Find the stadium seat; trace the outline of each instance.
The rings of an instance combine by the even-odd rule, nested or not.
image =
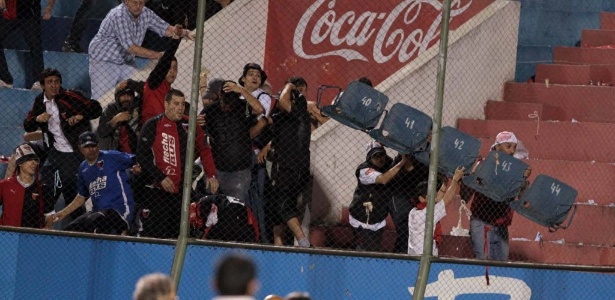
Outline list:
[[[460,131],[455,128],[448,126],[441,128],[441,131],[439,149],[439,160],[438,164],[439,172],[445,174],[449,177],[452,177],[457,167],[465,167],[468,172],[469,172],[479,156],[479,151],[482,143],[476,138],[466,133]],[[430,149],[425,149],[424,151],[416,152],[414,155],[418,161],[429,166],[429,155]]]
[[[390,110],[386,115],[380,127],[369,132],[370,136],[383,145],[399,152],[408,154],[418,151],[425,150],[432,126],[432,119],[424,113],[403,103],[397,103],[392,106]]]
[[[363,131],[368,131],[375,128],[389,100],[387,96],[367,85],[357,81],[352,81],[347,88],[337,99],[332,105],[322,106],[321,113],[351,128]]]
[[[526,163],[503,152],[493,150],[489,152],[488,156],[484,160],[479,162],[471,173],[463,178],[463,183],[467,186],[497,202],[509,201],[518,196],[526,181],[524,174],[528,166]]]
[[[572,221],[577,208],[573,204],[578,193],[576,189],[552,177],[546,175],[540,174],[535,179],[529,189],[525,191],[521,198],[510,203],[511,208],[528,219],[546,227],[553,231],[560,228],[566,229]],[[574,212],[571,214],[567,224],[562,226],[566,219],[572,207]]]

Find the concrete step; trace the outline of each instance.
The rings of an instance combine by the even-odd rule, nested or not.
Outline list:
[[[615,12],[601,12],[600,15],[600,28],[606,30],[615,30]]]
[[[543,104],[537,103],[512,102],[510,101],[500,101],[488,100],[484,111],[486,119],[509,120],[528,120],[530,115],[536,115],[543,116],[543,119],[546,119],[543,112]]]
[[[553,50],[553,62],[560,64],[615,64],[615,49],[582,48],[578,47],[555,47]]]
[[[582,47],[590,47],[610,45],[615,45],[615,30],[590,29],[586,29],[582,31],[581,39],[581,43]]]
[[[551,84],[578,85],[589,85],[591,81],[593,84],[602,83],[615,83],[615,65],[579,65],[557,64],[538,64],[536,70],[536,82],[545,84],[547,81]]]
[[[532,221],[517,213],[514,215],[512,224],[509,229],[510,238],[524,239],[533,241],[536,237],[537,233],[541,233],[543,241],[548,242],[563,242],[576,244],[581,243],[589,245],[598,245],[615,246],[615,212],[615,206],[599,205],[592,205],[577,203],[577,210],[573,217],[572,222],[567,229],[560,229],[554,232],[549,232],[548,228]],[[443,233],[449,234],[454,226],[458,226],[460,201],[455,201],[447,207],[447,216],[441,221]],[[462,214],[462,228],[469,229],[469,222],[465,214]],[[471,203],[466,207],[470,208]]]
[[[608,266],[615,266],[615,247],[584,245],[572,244],[566,243],[562,244],[556,243],[512,240],[509,244],[510,250],[509,260],[516,261],[557,264],[580,265]],[[472,245],[469,237],[465,237],[444,235],[442,245],[439,249],[440,257],[473,258]]]
[[[541,159],[592,162],[615,162],[615,140],[608,137],[615,131],[615,124],[582,122],[578,123],[564,122],[504,120],[483,120],[459,119],[457,129],[482,139],[482,144],[481,152],[487,152],[495,137],[500,131],[513,131],[529,150],[530,157],[534,159]]]
[[[539,103],[544,104],[541,118],[545,120],[563,120],[570,121],[574,120],[586,122],[615,122],[615,87],[609,86],[589,86],[544,84],[540,83],[525,83],[507,82],[504,87],[503,101]]]

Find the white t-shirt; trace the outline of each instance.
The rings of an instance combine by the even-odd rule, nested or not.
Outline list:
[[[263,107],[265,111],[264,115],[269,117],[272,107],[272,101],[271,97],[267,94],[262,94],[263,92],[265,91],[260,88],[259,88],[254,91],[251,94],[260,102]],[[263,95],[261,95],[259,98],[259,94],[261,94]]]
[[[427,209],[418,210],[417,208],[413,208],[409,214],[408,227],[409,225],[408,252],[409,255],[423,255],[425,228]],[[435,224],[446,216],[446,210],[444,201],[442,200],[435,204],[434,209],[434,231],[435,229]],[[435,242],[433,244],[433,256],[438,256],[438,251]]]

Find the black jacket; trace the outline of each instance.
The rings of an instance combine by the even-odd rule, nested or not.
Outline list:
[[[75,152],[79,152],[78,141],[79,135],[85,131],[91,131],[91,126],[89,121],[100,117],[102,110],[100,103],[94,100],[87,98],[77,91],[61,89],[58,95],[56,95],[54,100],[58,107],[62,131]],[[34,132],[40,128],[43,132],[45,144],[45,151],[53,147],[54,139],[53,135],[49,131],[47,122],[40,123],[36,121],[36,117],[46,111],[46,107],[44,103],[44,94],[42,93],[36,97],[32,108],[29,112],[24,121],[24,130],[27,132]],[[68,119],[76,115],[83,115],[83,119],[72,126],[68,124]]]
[[[357,179],[357,186],[354,193],[352,201],[349,208],[349,212],[352,217],[361,222],[367,224],[375,224],[384,221],[389,212],[390,192],[387,186],[383,184],[375,184],[377,183],[366,185],[361,183],[359,179],[360,175],[360,170],[366,168],[371,168],[381,173],[385,173],[390,168],[389,164],[380,169],[368,162],[364,162],[358,166],[355,172],[355,175]],[[367,202],[372,202],[373,209],[369,214],[369,220],[363,203]]]

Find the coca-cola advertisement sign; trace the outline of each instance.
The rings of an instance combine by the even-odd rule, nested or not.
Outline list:
[[[265,68],[270,75],[272,85],[277,89],[281,88],[286,78],[293,76],[303,76],[307,81],[309,86],[308,99],[315,100],[317,87],[322,84],[346,87],[349,82],[365,75],[376,85],[416,58],[423,52],[436,45],[440,37],[443,1],[433,0],[378,1],[374,0],[313,0],[311,1],[269,1],[269,10],[266,41]],[[452,32],[491,4],[494,0],[452,0],[450,26]],[[332,99],[322,99],[324,104],[328,104]]]

